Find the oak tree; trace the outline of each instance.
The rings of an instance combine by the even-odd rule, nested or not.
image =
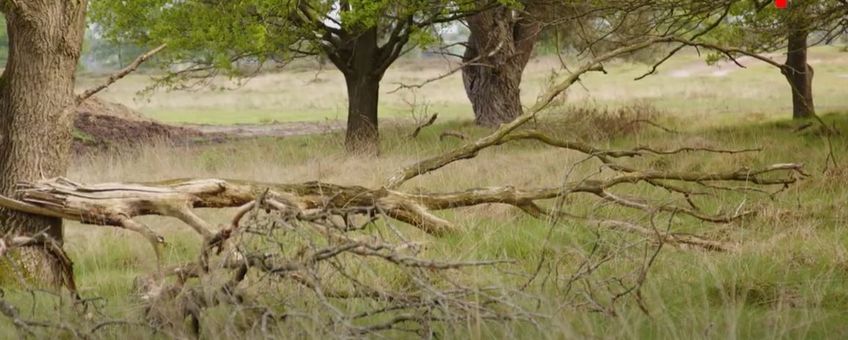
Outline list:
[[[466,65],[462,69],[463,84],[474,111],[475,121],[478,125],[494,127],[511,121],[521,114],[520,85],[523,72],[530,59],[536,42],[540,36],[542,25],[539,11],[544,7],[540,5],[541,1],[531,1],[524,4],[512,5],[501,4],[474,14],[466,19],[470,34],[467,41],[463,61]]]
[[[73,110],[68,109],[76,104],[74,89],[75,74],[84,36],[87,1],[43,0],[17,1],[0,1],[0,10],[5,17],[8,36],[8,59],[0,81],[0,194],[12,196],[19,182],[37,180],[65,175],[68,166],[72,132]],[[45,233],[58,242],[62,242],[63,230],[62,219],[33,215],[3,208],[0,211],[0,234],[34,234]],[[59,263],[44,247],[26,247],[18,250],[15,255],[26,278],[48,284],[58,284],[68,277]]]
[[[753,55],[777,67],[785,77],[790,87],[792,97],[793,119],[815,117],[815,108],[812,89],[813,69],[808,62],[808,46],[829,42],[839,37],[848,27],[848,2],[841,0],[798,0],[790,1],[786,9],[777,9],[773,1],[759,0],[735,1],[730,15],[720,27],[703,40],[736,50],[723,55],[744,54]],[[786,54],[785,62],[781,64],[762,54],[784,50]]]
[[[378,146],[378,102],[381,79],[390,65],[411,48],[433,40],[428,31],[433,25],[452,21],[465,16],[476,9],[464,1],[432,0],[375,1],[371,0],[311,0],[283,1],[263,0],[239,1],[103,0],[93,4],[94,19],[112,38],[144,45],[166,43],[170,46],[165,56],[165,65],[179,65],[176,69],[170,67],[171,76],[166,80],[181,81],[199,76],[205,77],[222,73],[233,76],[246,75],[239,65],[252,64],[258,68],[273,61],[281,65],[299,57],[319,55],[328,59],[344,74],[348,93],[348,114],[345,144],[349,152],[377,153]]]
[[[465,20],[471,32],[467,42],[462,71],[465,89],[474,109],[475,120],[478,125],[494,127],[511,121],[521,114],[520,85],[523,72],[529,61],[535,46],[540,39],[553,40],[558,54],[568,49],[581,56],[595,56],[650,36],[678,37],[691,38],[700,36],[715,28],[725,18],[733,0],[712,1],[708,2],[683,0],[521,0],[504,2],[479,11]]]

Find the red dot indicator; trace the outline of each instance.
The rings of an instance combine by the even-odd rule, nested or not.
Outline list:
[[[775,0],[775,6],[780,9],[785,9],[787,6],[788,0]]]

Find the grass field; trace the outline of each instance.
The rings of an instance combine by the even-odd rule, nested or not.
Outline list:
[[[777,339],[819,338],[842,339],[848,337],[845,313],[848,308],[848,144],[848,55],[833,48],[814,49],[816,102],[824,120],[844,132],[828,139],[815,128],[795,131],[801,123],[791,121],[787,86],[778,72],[758,64],[720,77],[704,70],[690,55],[665,65],[666,72],[636,83],[630,80],[648,68],[643,65],[617,64],[608,68],[610,75],[589,75],[583,80],[586,87],[569,93],[566,102],[531,124],[562,138],[586,140],[599,147],[625,148],[646,145],[662,149],[688,145],[728,148],[764,147],[762,152],[731,155],[693,154],[626,160],[630,164],[665,170],[713,171],[787,162],[803,162],[811,176],[773,197],[717,191],[705,204],[716,211],[757,207],[759,215],[729,224],[712,224],[676,216],[672,231],[689,232],[739,244],[737,251],[720,253],[666,247],[650,270],[641,292],[646,314],[631,299],[618,305],[615,315],[591,312],[569,302],[582,301],[582,290],[565,294],[563,285],[598,241],[610,249],[639,241],[639,237],[568,220],[553,227],[511,208],[493,206],[464,209],[444,215],[462,225],[462,233],[434,238],[409,227],[402,231],[427,244],[426,257],[456,260],[513,258],[516,262],[496,270],[480,269],[454,272],[461,280],[483,284],[516,285],[544,259],[547,278],[531,286],[527,294],[542,300],[538,305],[514,297],[516,303],[531,305],[542,315],[539,328],[473,321],[444,330],[443,338],[489,338],[516,337],[532,339],[600,338]],[[233,178],[277,182],[321,181],[377,187],[396,168],[459,145],[457,139],[438,140],[442,130],[460,131],[474,138],[488,132],[472,125],[458,75],[419,90],[416,95],[444,117],[415,140],[407,137],[412,127],[394,124],[382,130],[382,155],[372,160],[345,156],[340,134],[247,140],[224,144],[176,148],[161,144],[119,153],[90,155],[75,160],[69,177],[82,182],[145,181],[189,177]],[[150,116],[164,121],[225,124],[334,119],[344,119],[344,89],[337,73],[296,71],[258,77],[235,92],[158,93],[148,101],[133,102],[134,93],[146,83],[137,75],[108,90],[105,97],[132,105]],[[103,307],[115,316],[138,317],[141,306],[132,289],[134,277],[157,269],[150,247],[140,236],[121,230],[68,223],[65,246],[74,262],[79,288],[84,296],[103,298]],[[477,158],[457,163],[404,185],[438,192],[489,186],[537,187],[559,182],[569,166],[583,158],[576,153],[527,143],[513,143],[482,152]],[[636,104],[634,111],[656,109],[654,120],[681,133],[670,133],[648,126],[609,134],[610,122],[579,116],[575,107],[620,107]],[[169,240],[163,261],[172,264],[195,259],[201,240],[181,223],[163,218],[143,219]],[[528,104],[545,84],[554,61],[544,60],[532,63],[523,93]],[[596,273],[597,280],[631,272],[644,248],[634,247]],[[444,70],[402,66],[392,69],[384,83],[421,81]],[[219,320],[201,338],[235,338],[241,333],[225,312],[208,316]],[[408,117],[402,93],[383,96],[383,117]],[[48,310],[66,308],[56,302],[40,301],[22,313],[38,317]],[[596,211],[596,202],[578,196],[566,203],[576,211]],[[625,208],[601,207],[601,214],[641,219],[645,216]],[[275,334],[283,338],[323,334],[319,329],[302,330],[282,329]],[[203,218],[224,224],[232,211],[203,211]],[[119,327],[100,334],[127,339],[143,337],[145,333],[127,333]],[[11,294],[8,299],[29,307],[29,294]],[[837,158],[837,166],[827,166],[829,142]],[[599,164],[582,163],[577,173],[591,173]],[[12,324],[0,317],[0,332],[12,332]],[[654,195],[655,191],[635,189],[633,194]],[[69,323],[85,315],[67,315]],[[670,70],[689,72],[688,78]]]
[[[686,131],[682,137],[649,130],[608,140],[595,141],[597,145],[670,147],[691,144],[736,147],[765,146],[763,153],[727,157],[691,155],[673,157],[664,165],[669,169],[733,170],[741,166],[790,161],[805,162],[812,177],[776,196],[773,201],[752,194],[748,205],[762,209],[760,216],[728,225],[715,225],[682,218],[673,228],[742,244],[737,252],[723,253],[666,249],[651,270],[643,292],[650,316],[641,313],[634,304],[624,304],[615,318],[579,309],[560,310],[556,302],[563,298],[552,283],[534,293],[553,301],[539,311],[552,317],[543,323],[544,332],[527,331],[526,338],[598,337],[603,338],[844,338],[848,333],[843,313],[848,307],[848,209],[843,208],[848,196],[848,171],[844,163],[822,175],[827,152],[825,139],[814,133],[794,133],[794,122],[740,123],[733,127],[691,127],[684,121],[670,126]],[[400,136],[408,131],[386,131],[385,156],[370,162],[345,157],[335,135],[252,141],[197,149],[152,148],[117,157],[102,156],[78,161],[70,177],[85,181],[150,180],[174,177],[220,177],[286,182],[318,180],[347,184],[378,185],[391,169],[452,145],[438,142],[436,131],[455,128],[478,136],[484,132],[461,123],[437,125],[415,142]],[[509,272],[531,272],[545,250],[562,258],[557,267],[564,277],[575,270],[580,255],[595,239],[595,231],[611,245],[639,238],[568,221],[556,227],[546,243],[548,225],[514,210],[495,206],[448,215],[463,225],[463,233],[438,239],[410,229],[404,231],[429,244],[427,257],[452,259],[507,258],[519,260]],[[149,245],[133,233],[72,224],[67,228],[67,248],[75,262],[80,288],[86,296],[102,296],[126,314],[134,310],[131,283],[136,275],[156,269]],[[561,178],[564,165],[578,158],[571,153],[528,145],[513,145],[486,152],[474,160],[463,162],[409,184],[440,192],[488,185],[541,186]],[[165,262],[176,263],[193,259],[199,248],[200,238],[179,222],[158,218],[144,219],[169,239]],[[499,273],[480,270],[467,274],[482,282],[505,280]],[[607,274],[631,271],[634,263],[623,260],[603,270]],[[848,114],[826,115],[825,119],[843,129],[848,128]],[[730,194],[716,198],[725,209],[746,200]],[[622,209],[607,209],[606,214],[639,218],[638,214]],[[227,212],[212,212],[202,215],[212,221],[226,221]],[[495,328],[469,335],[474,338],[504,335]],[[833,145],[838,155],[844,155],[848,144],[841,136]],[[572,201],[576,210],[593,210],[593,202]],[[236,336],[237,329],[224,329],[221,337]],[[469,329],[459,329],[447,335],[466,336]]]

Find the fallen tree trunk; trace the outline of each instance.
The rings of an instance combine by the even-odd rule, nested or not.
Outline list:
[[[802,169],[800,164],[777,164],[757,170],[743,169],[735,171],[711,173],[685,173],[631,170],[608,178],[565,183],[555,187],[528,189],[509,187],[480,188],[447,193],[408,193],[384,188],[372,189],[359,186],[345,186],[320,182],[282,184],[216,179],[187,179],[148,183],[111,183],[87,185],[60,178],[34,183],[21,183],[17,199],[1,198],[0,205],[35,214],[74,220],[90,224],[120,227],[141,233],[152,242],[159,243],[164,239],[148,227],[133,219],[138,216],[149,215],[172,216],[190,226],[208,242],[221,238],[220,233],[228,230],[218,231],[194,213],[193,208],[230,208],[241,207],[241,212],[253,208],[256,204],[288,212],[300,219],[319,218],[322,213],[329,211],[339,215],[356,214],[373,216],[379,214],[413,225],[430,234],[441,235],[458,229],[452,223],[432,213],[435,210],[451,209],[486,204],[505,204],[515,206],[535,217],[540,218],[563,213],[553,209],[541,208],[540,202],[571,194],[587,194],[621,206],[648,211],[654,210],[685,214],[701,220],[719,223],[729,222],[753,213],[748,211],[740,211],[727,215],[710,215],[692,207],[669,205],[655,205],[641,200],[622,197],[610,191],[615,186],[644,182],[654,184],[676,182],[705,184],[716,182],[742,182],[763,185],[787,185],[797,181],[797,176],[764,179],[763,175],[776,172],[798,173]],[[594,155],[638,156],[639,151],[605,151],[591,149]],[[624,229],[647,235],[649,229],[629,227]],[[702,244],[705,248],[714,249],[728,248],[708,242]],[[597,224],[621,229],[622,223],[602,223]],[[238,228],[239,212],[229,229]],[[663,236],[672,244],[675,238]],[[682,243],[698,245],[697,240]]]
[[[407,198],[405,194],[388,190],[373,190],[358,186],[344,186],[319,182],[309,182],[297,184],[282,184],[214,179],[186,179],[147,183],[110,183],[89,185],[76,183],[64,178],[59,178],[37,183],[22,183],[20,190],[20,201],[6,199],[5,202],[15,202],[15,207],[27,209],[34,213],[76,220],[89,224],[117,226],[135,230],[139,224],[130,220],[134,217],[145,215],[173,216],[189,225],[205,238],[211,238],[214,234],[209,224],[203,221],[193,213],[192,208],[218,208],[239,207],[253,202],[262,195],[265,201],[282,209],[290,209],[302,214],[328,209],[340,209],[355,212],[365,212],[378,209],[388,216],[417,226],[429,233],[439,235],[455,228],[448,222],[427,213],[417,200]]]

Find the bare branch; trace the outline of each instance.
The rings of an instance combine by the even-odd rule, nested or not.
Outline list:
[[[434,113],[426,122],[417,126],[410,136],[412,138],[416,138],[422,129],[429,126],[433,125],[438,117],[438,113]]]
[[[258,208],[257,198],[271,207],[303,221],[327,220],[328,214],[367,214],[376,210],[387,216],[420,228],[429,233],[438,235],[457,230],[452,223],[431,213],[430,211],[493,203],[512,205],[539,219],[548,214],[535,203],[573,193],[584,193],[626,207],[649,211],[679,212],[704,221],[724,223],[752,214],[748,211],[727,215],[710,215],[693,208],[645,203],[616,195],[609,190],[624,184],[636,184],[642,182],[688,195],[692,191],[670,184],[674,182],[700,184],[727,182],[741,182],[759,185],[788,185],[805,176],[799,163],[776,164],[758,169],[744,169],[722,172],[681,172],[641,170],[611,164],[606,157],[634,157],[643,153],[670,154],[694,150],[720,152],[747,152],[751,150],[714,150],[691,148],[663,151],[646,148],[619,151],[601,150],[580,143],[557,141],[527,131],[516,133],[496,143],[522,139],[536,139],[554,145],[579,151],[602,160],[608,167],[624,173],[604,179],[569,182],[557,187],[534,189],[518,189],[511,187],[473,189],[450,193],[407,193],[383,188],[374,190],[356,186],[343,186],[326,183],[276,184],[227,181],[214,179],[171,181],[143,184],[112,184],[84,185],[60,179],[22,185],[21,201],[8,199],[0,200],[0,205],[10,208],[24,206],[30,211],[35,207],[49,211],[51,215],[93,224],[118,226],[141,233],[156,247],[163,239],[146,227],[133,221],[132,217],[143,215],[160,215],[178,218],[197,231],[204,239],[207,247],[218,245],[238,227],[238,221],[248,210]],[[209,225],[190,211],[190,207],[239,207],[231,227],[214,234]],[[773,173],[788,173],[785,177],[764,176]],[[351,226],[333,226],[347,231]]]
[[[533,118],[544,109],[559,95],[580,79],[578,78],[587,72],[604,70],[600,64],[618,56],[643,49],[658,43],[671,41],[675,38],[667,37],[651,38],[644,41],[620,48],[593,59],[577,69],[566,78],[546,91],[534,105],[524,113],[511,122],[501,126],[492,133],[474,142],[440,155],[425,159],[399,170],[386,181],[386,188],[396,188],[411,179],[462,159],[472,158],[481,150],[497,144],[502,139],[517,128]]]
[[[456,131],[444,131],[440,134],[439,139],[440,141],[444,141],[446,138],[451,137],[457,138],[461,140],[464,140],[468,139],[468,136],[460,132]]]
[[[432,78],[427,79],[422,82],[414,84],[406,84],[400,83],[398,87],[388,92],[390,94],[403,89],[414,89],[421,88],[428,84],[444,79],[468,66],[479,66],[477,65],[487,66],[488,65],[478,63],[481,59],[490,57],[497,53],[503,47],[503,42],[501,42],[493,49],[489,53],[481,54],[470,60],[466,61],[444,73]]]
[[[92,96],[105,89],[112,84],[133,72],[143,63],[165,48],[167,44],[162,44],[139,56],[131,63],[124,68],[109,76],[103,83],[85,91],[76,97],[76,102],[78,106],[81,103]]]

